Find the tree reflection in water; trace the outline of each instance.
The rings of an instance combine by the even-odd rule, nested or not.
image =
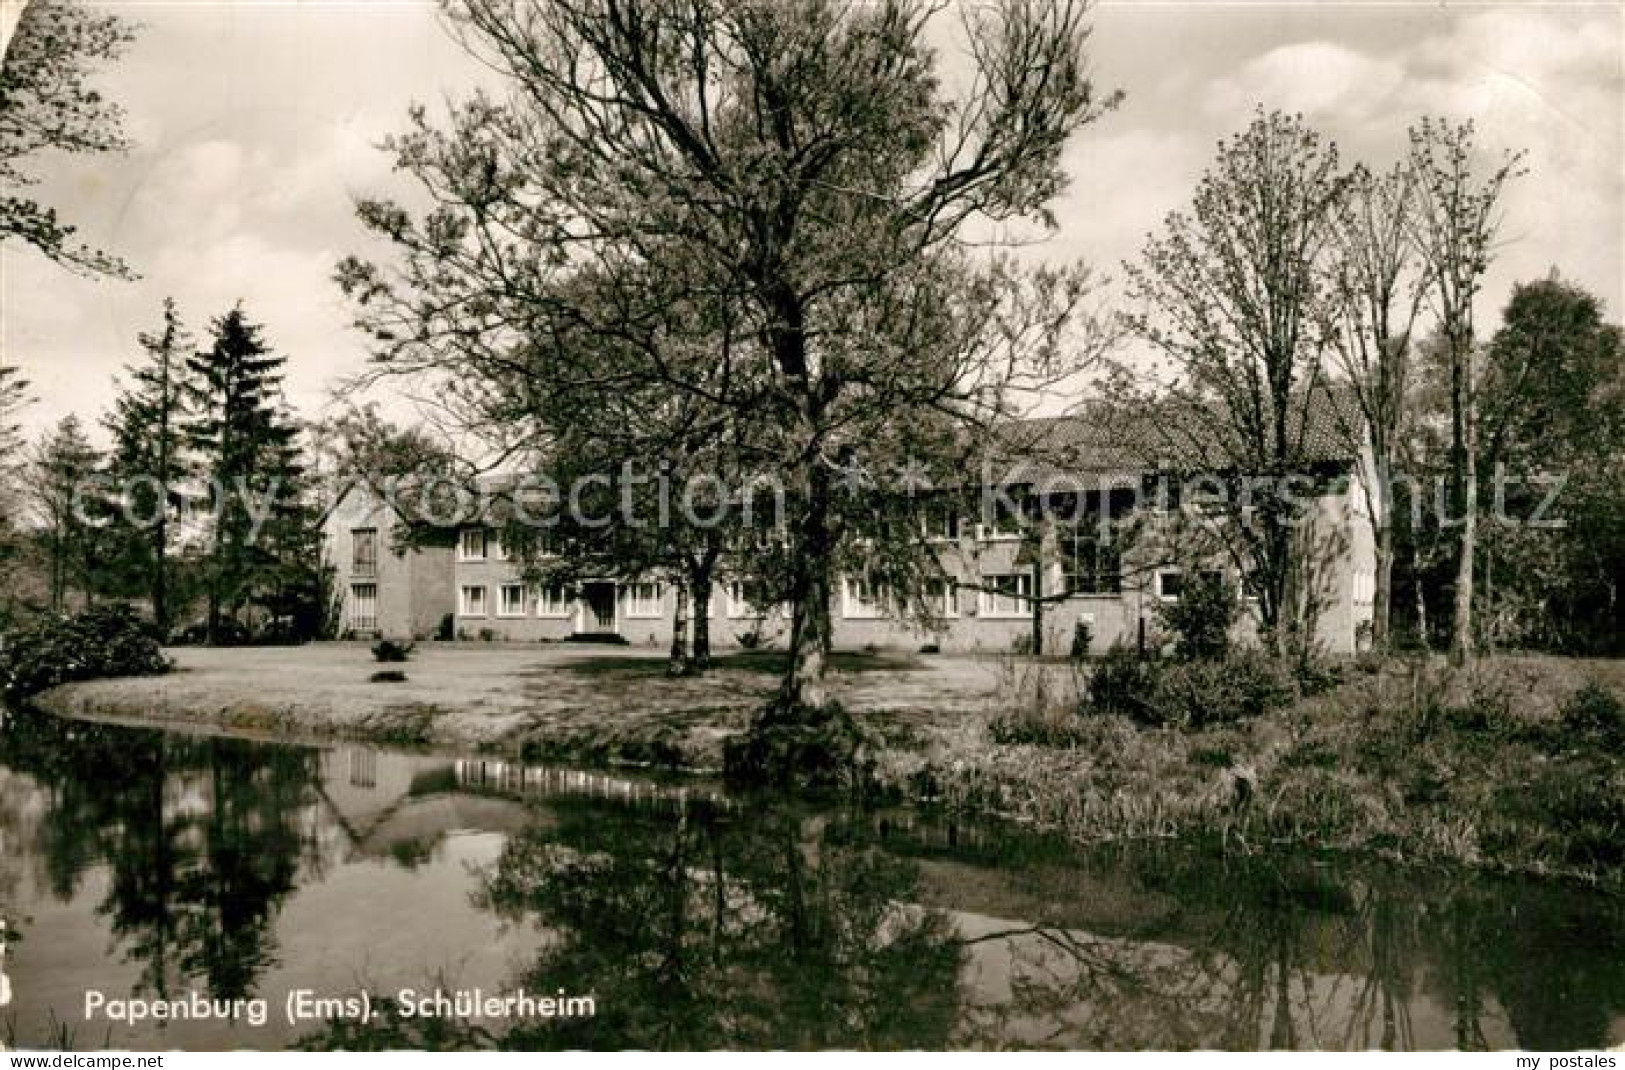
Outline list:
[[[1138,847],[1078,855],[997,826],[978,836],[919,816],[813,813],[753,802],[720,810],[702,801],[651,811],[600,799],[543,792],[534,812],[509,799],[498,860],[467,878],[478,911],[542,934],[542,951],[510,980],[537,994],[592,994],[594,1018],[477,1025],[385,1015],[367,1027],[337,1023],[306,1039],[313,1048],[832,1048],[869,1047],[1266,1048],[1599,1047],[1625,1039],[1625,902],[1547,882],[1497,881],[1462,873],[1398,869],[1347,859],[1226,859],[1213,852]],[[138,991],[164,998],[194,987],[216,998],[251,997],[278,956],[277,918],[289,895],[324,872],[315,815],[332,809],[317,750],[26,718],[0,735],[0,766],[22,773],[0,797],[0,828],[21,839],[35,889],[68,902],[102,866],[108,881],[96,910],[107,919],[119,956],[139,965]],[[447,799],[507,790],[395,767],[401,792]],[[371,861],[414,873],[433,845],[408,836]],[[452,806],[458,819],[496,811]],[[403,901],[401,917],[427,924]]]
[[[559,799],[551,805],[557,824],[512,838],[475,893],[480,904],[516,923],[536,925],[551,936],[546,949],[514,982],[537,994],[590,993],[596,1001],[594,1017],[520,1022],[500,1033],[472,1030],[448,1032],[443,1021],[425,1025],[394,1018],[365,1030],[338,1024],[310,1041],[312,1047],[495,1046],[518,1050],[565,1048],[885,1048],[946,1046],[959,1016],[962,945],[944,912],[916,908],[916,866],[862,843],[832,843],[820,837],[821,822],[785,812],[763,812],[746,824],[725,822],[702,806],[670,818]]]
[[[955,1039],[962,1044],[1092,1048],[1353,1049],[1602,1047],[1620,1041],[1618,1015],[1625,1010],[1625,909],[1618,901],[1553,884],[1488,880],[1464,874],[1393,870],[1368,862],[1356,878],[1302,859],[1225,860],[1192,852],[1142,850],[1071,863],[1058,873],[1085,901],[1069,902],[1046,884],[1006,903],[983,903],[981,910],[1013,917],[1055,916],[1049,924],[988,927],[974,938],[970,970],[1007,979],[993,998],[975,999]]]
[[[319,752],[224,738],[190,737],[25,714],[7,730],[4,753],[7,764],[46,786],[49,797],[38,844],[52,893],[65,902],[73,897],[90,866],[106,863],[110,886],[98,912],[107,917],[123,957],[142,966],[135,992],[165,998],[189,986],[220,1000],[253,996],[258,977],[276,960],[273,920],[281,903],[295,888],[301,864],[315,857],[301,818],[312,799],[319,768]]]

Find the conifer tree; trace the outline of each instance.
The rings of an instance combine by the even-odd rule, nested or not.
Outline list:
[[[287,523],[301,512],[298,500],[303,469],[298,460],[297,427],[282,407],[282,371],[287,359],[274,353],[263,337],[263,328],[249,320],[240,305],[211,323],[212,346],[189,359],[192,418],[188,422],[188,444],[198,455],[201,473],[208,480],[214,525],[206,577],[209,642],[225,639],[224,622],[235,619],[267,586],[279,586],[279,554],[286,549]]]
[[[151,601],[155,622],[165,635],[173,622],[168,555],[174,531],[169,512],[193,469],[187,448],[188,395],[191,375],[188,363],[192,342],[171,299],[164,300],[161,326],[156,332],[139,334],[139,342],[146,354],[145,361],[128,369],[129,380],[104,423],[114,439],[108,471],[124,505],[117,515],[115,556]]]
[[[86,606],[94,600],[103,510],[99,491],[102,454],[91,445],[77,416],[69,415],[44,437],[35,450],[28,477],[28,486],[41,526],[41,539],[49,567],[49,606],[54,613],[66,611],[70,588],[77,587]]]

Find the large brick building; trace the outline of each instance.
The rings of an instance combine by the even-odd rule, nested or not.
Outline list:
[[[1145,463],[1147,431],[1073,417],[1022,422],[1018,450],[994,468],[996,484],[1020,486],[1030,501],[1067,504],[1061,514],[1091,518],[1078,524],[1009,516],[962,499],[963,508],[925,510],[924,529],[946,576],[928,592],[931,623],[901,612],[863,575],[844,576],[832,607],[836,646],[916,649],[930,645],[945,651],[1008,651],[1032,641],[1036,600],[1046,650],[1067,650],[1079,624],[1086,626],[1095,653],[1117,642],[1158,642],[1158,605],[1179,599],[1188,570],[1222,572],[1240,589],[1234,558],[1209,548],[1194,560],[1183,545],[1191,516],[1202,519],[1201,506],[1178,500],[1182,477],[1213,464],[1171,448],[1157,462]],[[636,645],[664,646],[670,643],[677,596],[665,576],[546,585],[527,584],[493,528],[466,525],[428,546],[408,550],[392,544],[387,506],[357,486],[330,512],[325,533],[326,552],[342,599],[342,630],[355,635],[430,636],[450,614],[452,635],[460,639],[528,642],[614,636]],[[1302,527],[1308,568],[1302,596],[1314,603],[1315,638],[1329,652],[1359,650],[1371,620],[1374,566],[1366,496],[1360,485],[1366,466],[1344,444],[1351,436],[1322,431],[1304,447],[1307,522]],[[743,582],[723,576],[710,605],[710,633],[715,647],[776,642],[789,630],[788,609],[753,605]],[[1096,519],[1103,511],[1118,521],[1137,520],[1133,542],[1103,536]],[[1256,625],[1256,605],[1243,598],[1242,631]]]

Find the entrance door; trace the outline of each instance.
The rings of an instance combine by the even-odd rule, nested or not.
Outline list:
[[[614,584],[605,582],[589,582],[582,586],[582,598],[584,605],[584,630],[592,632],[609,633],[617,631],[617,592]]]

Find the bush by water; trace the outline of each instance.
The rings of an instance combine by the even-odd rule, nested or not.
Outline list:
[[[156,675],[168,672],[172,665],[162,652],[155,628],[128,605],[117,604],[93,608],[75,615],[48,614],[25,623],[5,634],[0,649],[0,695],[7,703],[18,703],[62,683],[108,677]]]

